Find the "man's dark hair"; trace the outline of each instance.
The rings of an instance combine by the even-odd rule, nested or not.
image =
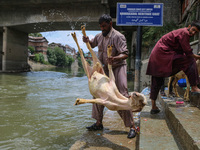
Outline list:
[[[103,14],[99,19],[99,24],[103,23],[104,22],[108,23],[112,22],[112,20],[111,16],[107,14]]]
[[[198,20],[194,21],[191,23],[191,26],[193,26],[197,27],[198,30],[200,30],[200,21]]]

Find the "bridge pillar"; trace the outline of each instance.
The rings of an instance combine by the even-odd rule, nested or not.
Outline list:
[[[3,32],[0,32],[0,72],[2,69],[2,58],[3,54],[2,56],[3,43]]]
[[[28,33],[21,32],[8,27],[4,27],[3,30],[3,45],[2,64],[2,71],[5,72],[16,72],[25,71],[30,68],[28,68],[27,57],[28,59]]]

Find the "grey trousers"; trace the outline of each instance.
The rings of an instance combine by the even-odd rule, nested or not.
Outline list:
[[[120,93],[126,97],[128,97],[127,80],[127,74],[126,65],[123,65],[118,67],[114,69],[113,68],[113,72],[115,77],[116,86],[117,86]],[[126,127],[130,127],[134,126],[133,115],[133,114],[131,110],[120,110],[118,111],[117,111],[120,116],[124,122],[124,124]],[[92,113],[92,118],[93,118],[101,122],[102,122],[103,118],[103,114],[104,108],[105,106],[97,104],[93,104]],[[105,70],[105,72],[108,76],[108,71]]]

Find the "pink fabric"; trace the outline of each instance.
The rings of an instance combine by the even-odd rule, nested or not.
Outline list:
[[[184,58],[191,57],[192,53],[193,54],[192,49],[190,46],[190,44],[189,39],[190,41],[189,30],[188,32],[187,28],[180,28],[182,29],[175,30],[163,36],[157,43],[151,53],[148,65],[146,74],[158,77],[167,77],[171,75],[172,73],[172,66],[174,59],[176,59],[184,57]]]
[[[127,54],[128,56],[128,51],[126,41],[126,39],[123,34],[122,34],[113,28],[111,30],[105,38],[102,34],[102,33],[97,34],[94,39],[93,38],[90,42],[92,48],[98,46],[98,55],[99,59],[102,63],[103,64],[107,66],[107,46],[109,45],[113,45],[112,52],[112,56],[116,56],[120,54]],[[118,60],[120,61],[116,62],[112,65],[113,67],[114,68],[118,66],[126,64],[126,60]]]

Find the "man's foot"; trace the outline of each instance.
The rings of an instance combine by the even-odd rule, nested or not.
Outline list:
[[[95,122],[94,124],[88,127],[85,127],[90,131],[91,131],[94,130],[92,131],[97,130],[103,130],[103,125],[101,124],[97,126]]]
[[[158,109],[151,109],[150,113],[152,114],[156,114],[160,112],[160,110]]]
[[[161,97],[162,96],[166,96],[165,92],[161,91],[163,92],[160,92]]]
[[[191,89],[191,93],[199,93],[200,91],[200,89],[196,86],[192,86]]]
[[[128,134],[127,138],[134,138],[136,136],[136,132],[135,129],[131,128]]]

